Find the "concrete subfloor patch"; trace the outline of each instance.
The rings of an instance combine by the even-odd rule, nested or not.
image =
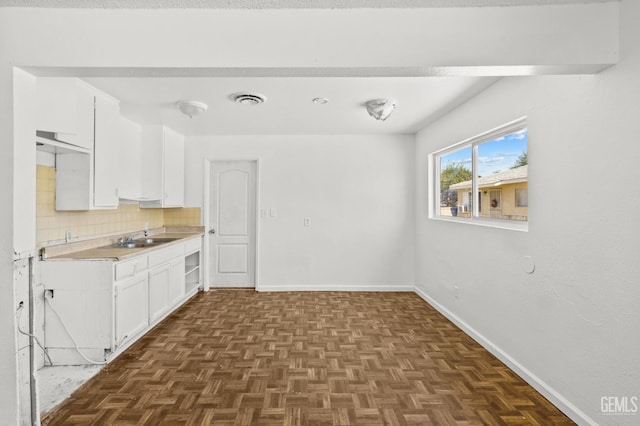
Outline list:
[[[104,366],[100,365],[88,365],[84,366],[49,366],[41,368],[38,372],[38,380],[39,394],[40,412],[45,413],[51,410],[68,397],[83,384],[97,373]]]

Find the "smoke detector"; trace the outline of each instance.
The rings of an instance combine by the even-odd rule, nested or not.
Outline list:
[[[266,101],[266,97],[260,94],[242,93],[231,94],[230,98],[235,102],[245,105],[258,105],[263,103]]]

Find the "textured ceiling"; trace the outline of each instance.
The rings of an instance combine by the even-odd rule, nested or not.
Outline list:
[[[58,8],[104,8],[161,9],[172,8],[187,9],[191,8],[198,9],[339,9],[362,8],[428,8],[451,7],[489,7],[512,6],[573,4],[603,3],[620,1],[618,0],[0,0],[0,7],[35,7]]]

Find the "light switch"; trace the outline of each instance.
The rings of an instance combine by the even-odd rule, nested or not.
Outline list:
[[[311,219],[307,217],[305,217],[304,220],[304,226],[306,227],[311,226]]]
[[[276,208],[270,208],[269,214],[270,212],[270,217],[275,217],[277,216],[277,212]]]
[[[261,208],[260,213],[261,218],[266,218],[267,216],[267,209],[262,209]]]

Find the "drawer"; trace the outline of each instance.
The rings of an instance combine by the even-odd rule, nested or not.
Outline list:
[[[145,254],[126,261],[119,262],[115,264],[115,270],[114,274],[116,282],[125,278],[131,277],[148,269],[148,258]]]
[[[194,238],[189,240],[184,243],[184,254],[186,255],[196,251],[201,251],[201,243],[202,237],[197,237],[199,238]]]
[[[148,254],[149,260],[148,264],[150,269],[154,267],[167,262],[176,258],[184,256],[184,244],[176,244],[169,247],[154,251],[154,252]]]

